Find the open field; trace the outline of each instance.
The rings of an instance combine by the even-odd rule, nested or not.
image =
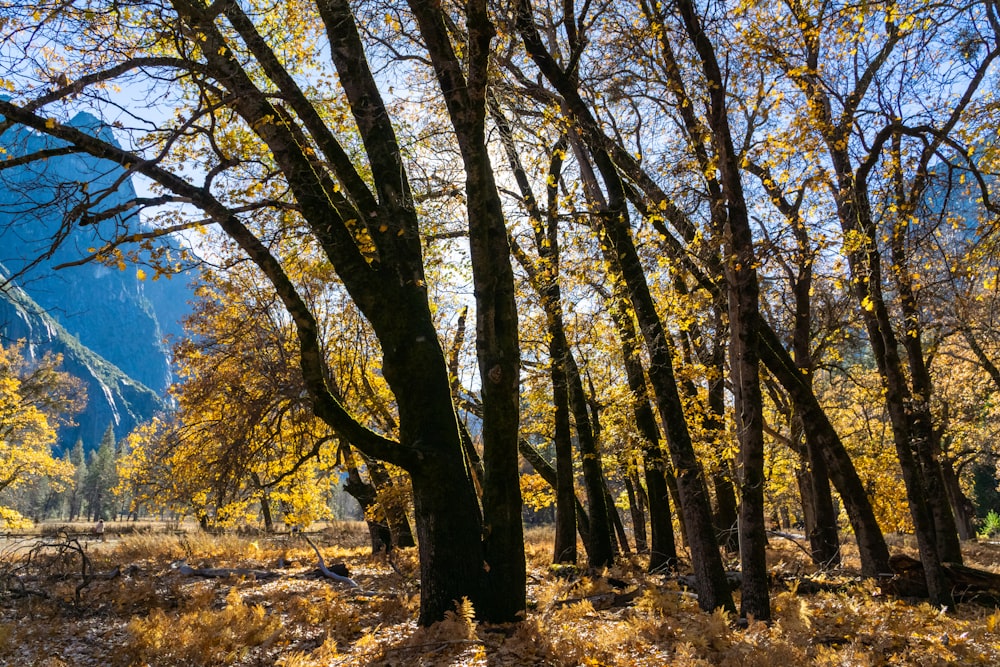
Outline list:
[[[852,582],[848,572],[829,574],[825,581],[844,585],[806,596],[795,591],[797,578],[811,574],[800,548],[789,540],[774,539],[768,561],[776,578],[772,599],[776,621],[769,626],[757,622],[741,630],[722,614],[705,615],[673,578],[643,573],[641,556],[624,559],[605,576],[548,569],[551,535],[543,530],[529,531],[526,546],[529,564],[529,613],[522,624],[497,626],[474,623],[467,604],[438,626],[418,630],[415,621],[419,591],[415,549],[396,553],[391,562],[369,556],[364,524],[334,524],[313,536],[327,563],[346,562],[360,591],[315,574],[316,554],[299,536],[215,536],[196,532],[134,533],[103,543],[83,539],[65,544],[54,538],[26,538],[15,548],[6,544],[0,569],[7,587],[0,599],[0,665],[87,666],[279,665],[286,667],[341,665],[864,665],[1000,665],[1000,610],[964,603],[951,613],[883,596],[872,583]],[[239,568],[261,572],[260,581],[249,576],[206,578],[185,574],[170,564],[182,560],[196,568]],[[1000,572],[1000,546],[972,544],[966,549],[970,565]],[[58,546],[34,550],[26,566],[28,551],[40,541]],[[87,554],[89,579],[83,580],[81,554]],[[911,552],[900,539],[893,551]]]

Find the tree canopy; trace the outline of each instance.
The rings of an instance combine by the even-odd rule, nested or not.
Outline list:
[[[195,338],[178,349],[188,382],[177,391],[184,417],[171,447],[193,446],[210,465],[179,476],[219,502],[264,498],[285,476],[308,472],[328,437],[409,474],[421,561],[421,623],[436,621],[464,597],[486,621],[515,621],[526,609],[519,452],[555,494],[556,560],[573,560],[579,531],[591,566],[605,567],[630,546],[612,489],[626,494],[637,540],[648,507],[650,568],[676,568],[682,541],[702,609],[736,611],[719,547],[737,551],[742,568],[741,617],[771,618],[765,550],[769,524],[803,523],[817,566],[840,562],[840,530],[854,531],[863,576],[885,575],[890,566],[884,530],[913,530],[933,604],[952,604],[941,563],[961,561],[960,538],[972,528],[963,467],[997,462],[987,438],[1000,381],[996,358],[997,99],[1000,18],[995,0],[945,6],[916,0],[739,2],[402,2],[181,0],[2,2],[1,132],[22,126],[63,143],[1,163],[0,168],[82,151],[116,165],[146,185],[127,205],[135,228],[113,230],[88,256],[114,265],[166,233],[204,231],[219,271],[210,275],[193,327]],[[75,228],[105,220],[100,192],[78,183],[66,205],[65,243]],[[112,130],[89,133],[64,122],[80,107],[102,113]],[[982,403],[962,393],[973,379],[993,385]],[[466,308],[471,308],[475,351],[465,347]]]

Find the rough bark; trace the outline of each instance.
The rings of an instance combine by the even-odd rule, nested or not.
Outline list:
[[[443,94],[465,170],[470,253],[476,299],[476,339],[478,364],[482,381],[483,417],[483,545],[487,574],[487,593],[476,609],[481,619],[499,622],[517,620],[526,608],[526,580],[518,464],[519,387],[520,357],[513,273],[503,212],[486,143],[486,94],[488,62],[495,30],[488,15],[486,0],[471,0],[465,6],[466,32],[461,59],[455,51],[441,5],[415,1],[410,4]]]
[[[709,125],[721,175],[722,195],[727,209],[725,231],[727,260],[725,264],[728,295],[730,330],[729,351],[737,430],[740,444],[738,474],[740,494],[739,516],[741,561],[743,577],[740,616],[769,621],[770,611],[766,561],[766,533],[764,517],[764,469],[763,402],[759,373],[758,333],[760,318],[758,299],[759,295],[753,239],[741,180],[740,159],[736,154],[729,125],[725,80],[716,58],[714,46],[703,28],[695,6],[690,0],[677,0],[676,5],[688,36],[699,57],[709,92]]]

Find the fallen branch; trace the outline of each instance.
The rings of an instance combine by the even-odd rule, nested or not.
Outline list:
[[[319,549],[311,539],[303,533],[301,538],[305,539],[315,552],[318,560],[318,569],[323,575],[338,582],[345,583],[354,588],[361,588],[354,580],[347,576],[341,575],[332,571],[327,567]]]
[[[207,578],[226,578],[234,576],[250,577],[256,580],[263,580],[277,578],[280,574],[269,570],[265,570],[246,568],[194,568],[190,566],[182,560],[171,563],[170,567],[182,574],[190,576],[197,576]]]
[[[553,604],[553,608],[560,608],[586,601],[590,603],[595,610],[603,610],[627,606],[643,593],[641,588],[637,588],[627,593],[607,592],[584,597],[567,599],[559,601]]]

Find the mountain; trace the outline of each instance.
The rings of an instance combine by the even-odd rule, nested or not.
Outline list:
[[[92,261],[56,270],[57,266],[81,261],[123,231],[146,231],[143,222],[125,205],[137,196],[130,178],[119,165],[68,150],[65,144],[17,125],[0,135],[0,160],[46,151],[47,159],[0,170],[0,263],[4,268],[4,278],[15,277],[10,285],[0,291],[0,341],[7,342],[25,337],[28,348],[41,354],[49,350],[63,353],[65,369],[86,381],[91,404],[79,419],[78,433],[61,433],[60,444],[81,434],[88,449],[96,447],[106,426],[113,422],[118,436],[165,406],[160,398],[172,381],[169,348],[165,336],[182,336],[181,320],[187,313],[194,294],[185,276],[144,281],[139,267],[122,263],[115,267]],[[90,114],[80,113],[67,124],[114,143],[113,131]],[[74,209],[86,204],[90,212],[108,212],[102,219],[81,224]],[[159,247],[174,256],[182,255],[182,247],[166,238]],[[139,260],[151,260],[149,250]]]
[[[26,342],[24,352],[27,358],[36,360],[48,352],[63,355],[62,369],[83,381],[88,397],[86,409],[75,417],[75,425],[63,427],[59,434],[59,446],[67,451],[78,438],[82,439],[87,449],[95,449],[108,425],[112,423],[117,438],[122,438],[138,424],[168,407],[157,393],[127,375],[118,368],[83,345],[21,289],[10,284],[0,295],[0,329],[6,342],[21,340]],[[0,277],[10,275],[0,264]]]

